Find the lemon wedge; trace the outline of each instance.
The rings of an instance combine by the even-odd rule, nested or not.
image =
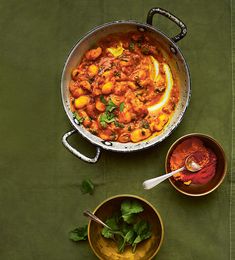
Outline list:
[[[111,47],[106,49],[115,57],[115,58],[121,55],[122,55],[122,54],[124,50],[123,46],[122,48],[122,44],[120,41],[117,47]]]
[[[150,61],[151,61],[149,66],[150,74],[154,82],[158,81],[157,80],[157,78],[159,74],[159,64],[157,60],[152,56],[150,56]]]
[[[160,100],[160,102],[147,108],[149,112],[149,113],[154,114],[156,112],[166,104],[170,96],[170,93],[172,89],[173,85],[173,81],[171,72],[170,67],[166,64],[164,62],[163,67],[165,73],[167,86],[164,94]]]

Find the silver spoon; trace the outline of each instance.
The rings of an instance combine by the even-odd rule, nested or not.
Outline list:
[[[150,179],[147,180],[143,182],[143,185],[144,189],[150,189],[154,187],[170,177],[177,173],[182,171],[186,169],[191,172],[195,172],[199,171],[202,167],[197,163],[195,162],[193,158],[193,154],[189,156],[185,159],[185,165],[182,167],[176,170],[158,177]]]
[[[114,234],[116,234],[122,236],[124,239],[124,236],[121,231],[115,230],[114,230],[106,224],[91,212],[89,210],[85,210],[83,213],[83,215],[96,222],[97,223],[102,225],[107,228]]]
[[[111,228],[96,216],[91,212],[89,210],[85,210],[83,213],[83,215],[94,221],[99,224],[100,224],[109,229],[112,230]]]

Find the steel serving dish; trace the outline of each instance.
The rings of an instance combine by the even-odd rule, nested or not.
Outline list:
[[[66,113],[74,129],[64,134],[62,141],[65,147],[80,159],[90,163],[94,163],[98,161],[101,149],[118,152],[130,152],[142,150],[150,147],[159,143],[171,134],[174,129],[178,126],[182,119],[189,102],[191,91],[189,70],[186,62],[176,42],[182,39],[186,35],[187,31],[185,24],[179,19],[164,9],[158,8],[152,8],[147,15],[147,23],[140,23],[136,21],[116,21],[104,24],[97,27],[88,32],[84,37],[77,42],[71,51],[65,63],[61,80],[61,90],[63,105]],[[179,84],[179,101],[176,107],[174,114],[169,123],[162,132],[161,134],[148,140],[144,140],[138,143],[125,143],[106,141],[92,134],[81,125],[77,124],[70,109],[69,92],[68,85],[71,78],[71,71],[80,61],[85,52],[89,49],[102,38],[112,33],[124,32],[128,32],[131,31],[146,31],[151,34],[151,36],[157,39],[157,40],[171,58],[169,64],[172,71],[177,77]],[[77,132],[96,146],[96,154],[94,158],[89,158],[70,145],[68,141],[68,137]],[[163,15],[178,25],[181,29],[180,33],[172,38],[170,38],[153,26],[152,25],[152,21],[155,14]]]

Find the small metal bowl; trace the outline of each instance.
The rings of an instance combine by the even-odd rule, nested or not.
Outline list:
[[[133,259],[137,260],[144,259],[146,260],[151,259],[156,255],[159,250],[163,240],[164,233],[163,224],[160,216],[156,209],[147,201],[137,196],[123,194],[125,195],[119,195],[109,198],[103,202],[95,209],[93,213],[103,221],[112,216],[113,213],[119,210],[122,202],[127,199],[136,200],[140,202],[144,209],[140,216],[145,220],[147,220],[150,224],[152,232],[152,236],[148,239],[140,243],[136,248],[135,253],[132,253],[131,247],[126,247],[124,253],[118,253],[117,246],[116,242],[109,239],[104,238],[101,234],[102,226],[93,221],[89,221],[88,228],[88,237],[89,243],[93,251],[99,259],[104,260],[126,260]]]
[[[201,196],[206,195],[210,193],[216,189],[223,181],[225,177],[227,170],[227,162],[225,154],[223,149],[217,141],[211,137],[207,135],[198,133],[191,133],[193,134],[188,134],[180,138],[174,142],[168,151],[165,161],[165,169],[166,173],[171,172],[170,165],[170,158],[175,148],[183,141],[187,139],[192,137],[196,137],[202,140],[205,146],[211,149],[215,154],[217,158],[217,163],[215,176],[207,183],[203,185],[198,184],[194,184],[186,185],[183,182],[174,180],[174,177],[169,178],[170,182],[175,189],[184,194],[190,196]]]

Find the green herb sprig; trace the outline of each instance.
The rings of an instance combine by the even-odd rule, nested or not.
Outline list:
[[[123,253],[126,246],[132,246],[132,251],[135,252],[137,244],[151,237],[151,229],[149,223],[139,217],[139,213],[140,213],[144,210],[142,206],[138,201],[134,200],[126,200],[121,203],[121,207],[119,212],[115,212],[113,216],[107,219],[105,223],[111,228],[111,230],[106,227],[103,228],[101,233],[105,238],[113,240],[117,242],[118,252]]]

